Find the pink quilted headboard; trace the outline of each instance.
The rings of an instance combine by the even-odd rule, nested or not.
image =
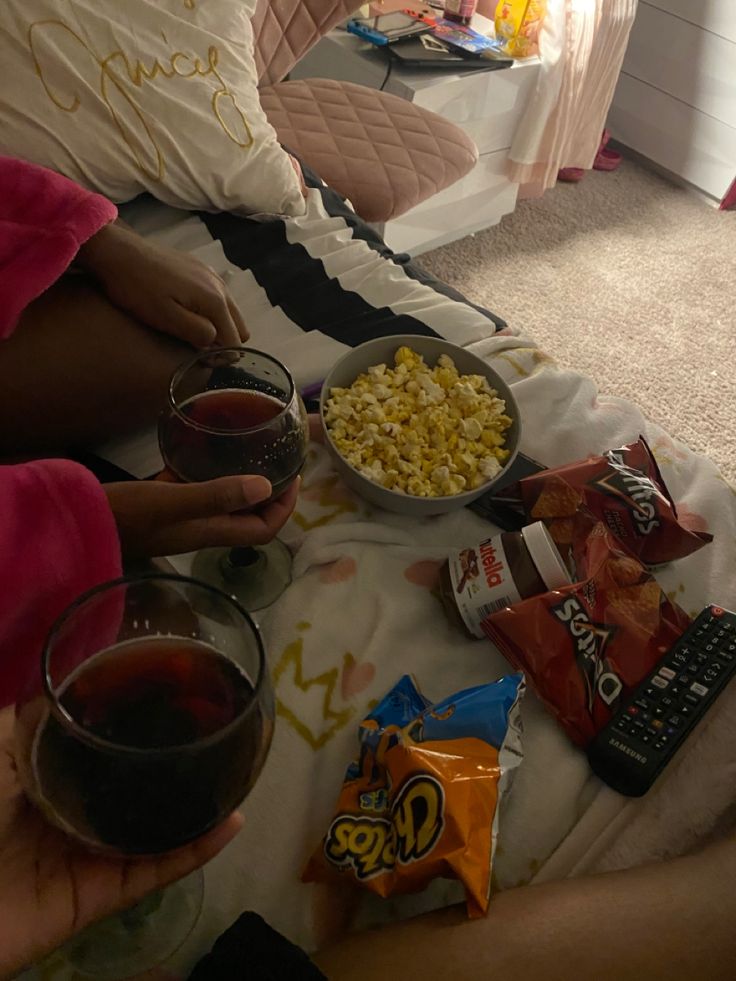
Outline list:
[[[261,84],[271,84],[282,80],[299,60],[324,34],[351,14],[361,5],[362,0],[259,0],[252,21],[255,43],[256,64]]]

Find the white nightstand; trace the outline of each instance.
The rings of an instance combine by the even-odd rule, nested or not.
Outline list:
[[[480,155],[477,165],[466,177],[400,217],[385,224],[381,230],[389,246],[396,251],[407,251],[415,255],[479,231],[496,223],[516,206],[517,186],[505,177],[505,165],[513,134],[535,84],[539,67],[538,59],[531,59],[506,69],[491,71],[470,71],[460,74],[445,71],[409,70],[394,66],[384,89],[441,115],[463,128],[476,142]],[[378,89],[385,80],[388,63],[386,53],[340,29],[332,31],[304,56],[289,76],[294,79],[320,77],[350,81]],[[476,17],[475,28],[489,34],[493,26],[484,18]]]

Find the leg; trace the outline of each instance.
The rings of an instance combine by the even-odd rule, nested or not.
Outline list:
[[[16,330],[8,340],[0,343],[0,454],[59,452],[68,448],[90,446],[102,440],[132,432],[154,422],[166,399],[168,379],[176,366],[194,353],[192,348],[145,327],[115,307],[83,277],[64,277],[26,309]]]
[[[446,910],[353,937],[314,958],[327,977],[344,979],[383,978],[421,978],[425,981],[502,979],[506,981],[568,981],[572,979],[674,981],[732,981],[736,962],[736,890],[736,839],[732,838],[699,854],[626,871],[510,890],[493,898],[487,918],[468,922],[460,909]]]

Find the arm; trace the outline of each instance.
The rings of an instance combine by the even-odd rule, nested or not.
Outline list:
[[[496,895],[484,920],[467,921],[460,909],[445,910],[349,939],[314,959],[327,976],[342,981],[370,977],[403,978],[443,981],[456,977],[468,981],[502,977],[504,981],[569,981],[573,978],[613,981],[640,979],[655,981],[731,981],[736,963],[736,837],[697,854],[640,868],[536,886],[516,888]]]
[[[193,256],[157,245],[138,235],[117,217],[117,208],[109,200],[48,169],[21,160],[0,156],[0,340],[11,335],[23,310],[60,278],[74,259],[95,278],[110,300],[142,323],[199,347],[238,345],[249,336],[241,314],[219,275]]]
[[[23,309],[57,280],[75,257],[81,245],[117,216],[117,208],[103,196],[89,192],[70,180],[45,168],[21,160],[0,156],[0,340],[11,334]]]
[[[0,707],[13,701],[31,671],[37,672],[45,635],[54,620],[78,594],[100,582],[117,577],[121,574],[120,548],[114,519],[101,486],[87,469],[68,460],[46,460],[21,465],[0,467]]]
[[[16,700],[28,679],[38,672],[40,656],[47,633],[57,616],[84,590],[122,574],[121,557],[132,560],[185,552],[208,546],[246,546],[271,541],[288,519],[297,501],[298,479],[279,498],[264,505],[271,493],[271,484],[260,476],[231,476],[194,485],[138,481],[100,485],[89,470],[68,460],[46,460],[15,466],[0,466],[0,708]]]

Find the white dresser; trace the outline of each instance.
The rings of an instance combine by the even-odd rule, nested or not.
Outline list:
[[[609,128],[615,138],[717,200],[721,199],[736,176],[736,0],[639,0],[637,15],[609,117]]]
[[[480,155],[477,165],[466,177],[381,228],[388,245],[396,251],[406,251],[415,255],[479,231],[496,223],[516,206],[517,186],[505,177],[505,165],[513,134],[535,84],[539,66],[535,58],[506,69],[491,71],[469,71],[462,74],[393,68],[383,89],[442,115],[464,129],[476,142]],[[291,73],[290,78],[324,77],[349,81],[379,89],[386,79],[387,57],[381,50],[341,30],[334,30],[321,40],[299,63]],[[479,17],[476,29],[491,29],[491,23]]]

